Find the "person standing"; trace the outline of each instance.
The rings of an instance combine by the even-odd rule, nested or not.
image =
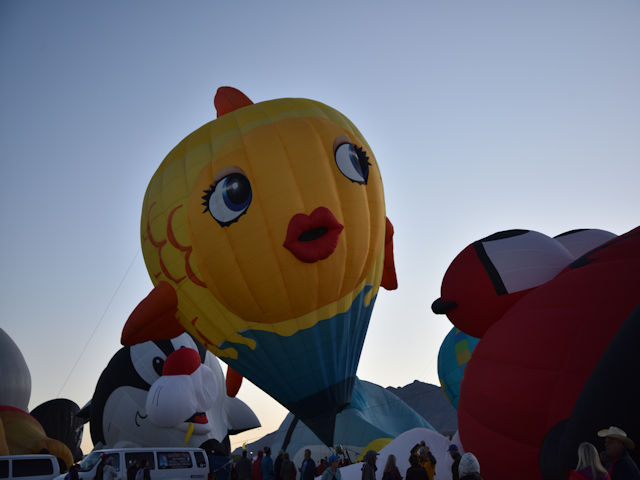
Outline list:
[[[148,466],[148,460],[145,458],[143,458],[140,463],[140,467],[138,470],[136,474],[135,480],[150,480],[150,474]]]
[[[387,459],[383,472],[382,480],[402,480],[402,477],[396,464],[396,459],[395,455],[390,454]]]
[[[460,480],[482,480],[482,477],[480,475],[480,466],[478,461],[476,457],[471,453],[465,453],[461,458],[459,466],[459,476]]]
[[[280,474],[279,478],[275,480],[295,480],[295,466],[291,460],[289,455],[287,452],[283,452],[281,465],[279,474]]]
[[[600,460],[597,450],[594,445],[588,442],[584,442],[579,445],[578,452],[578,463],[575,470],[569,470],[568,480],[610,480],[607,470],[603,466]]]
[[[336,455],[331,455],[328,460],[328,468],[326,468],[321,477],[321,480],[341,480],[341,473],[338,467],[340,458]]]
[[[135,480],[136,474],[139,467],[136,461],[132,460],[129,460],[129,465],[127,469],[127,480]]]
[[[315,470],[316,468],[314,460],[311,457],[311,452],[309,449],[305,449],[304,454],[304,459],[299,470],[301,473],[301,480],[314,480],[315,476]]]
[[[261,465],[263,457],[264,452],[261,450],[259,451],[258,452],[257,457],[254,461],[252,467],[252,480],[263,480],[261,470]]]
[[[628,450],[632,450],[636,447],[634,443],[620,427],[612,426],[607,429],[604,429],[597,432],[598,436],[604,438],[605,451],[601,454],[603,466],[606,468],[612,480],[640,480],[640,471],[635,463],[629,455]]]
[[[105,463],[103,470],[103,480],[116,480],[118,474],[116,469],[113,465],[113,456],[108,456]]]
[[[406,480],[428,480],[428,477],[426,471],[420,464],[417,456],[412,454],[409,458],[410,466],[406,472]]]
[[[452,480],[459,480],[459,474],[458,470],[461,458],[457,445],[451,444],[448,449],[450,455],[453,460],[453,463],[451,468],[452,472]]]
[[[377,469],[376,464],[377,456],[377,452],[374,450],[368,450],[365,454],[363,459],[364,463],[362,467],[362,473],[361,480],[376,480],[376,475],[375,473]]]
[[[284,451],[281,449],[278,454],[275,460],[274,461],[274,478],[277,480],[280,478],[280,471],[283,459],[283,457]]]
[[[238,473],[238,480],[251,480],[252,470],[252,465],[251,461],[247,456],[247,451],[245,448],[242,452],[242,455],[238,463],[237,469]]]
[[[265,454],[262,460],[261,467],[260,467],[262,475],[263,480],[274,480],[274,468],[273,461],[271,457],[271,452],[270,447],[266,446],[264,449]]]

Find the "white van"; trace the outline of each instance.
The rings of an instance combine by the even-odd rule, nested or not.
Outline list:
[[[47,455],[37,454],[35,455],[22,455],[0,456],[0,479],[39,480],[51,480],[60,475],[60,469],[58,459],[52,455]]]
[[[209,473],[209,465],[207,456],[203,449],[195,448],[156,447],[152,448],[131,448],[94,450],[83,458],[78,471],[79,477],[84,480],[93,480],[98,466],[104,454],[112,460],[112,465],[116,468],[118,480],[127,480],[127,471],[133,464],[141,465],[142,461],[146,460],[151,480],[194,479],[207,480]],[[57,480],[63,480],[65,475],[60,475]]]

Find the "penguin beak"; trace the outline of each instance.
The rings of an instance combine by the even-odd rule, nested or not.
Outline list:
[[[436,314],[446,314],[450,310],[457,307],[457,303],[452,301],[443,301],[440,297],[433,302],[431,306],[431,310]]]

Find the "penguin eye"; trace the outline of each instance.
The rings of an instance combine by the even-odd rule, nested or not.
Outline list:
[[[218,181],[207,190],[202,198],[205,209],[203,213],[208,211],[219,224],[224,227],[236,222],[247,210],[252,200],[252,191],[250,182],[244,174],[235,172],[225,176]]]
[[[164,363],[164,359],[163,359],[159,357],[155,357],[152,362],[153,368],[158,375],[162,377],[162,372]]]
[[[166,355],[153,340],[130,346],[130,356],[133,367],[142,380],[151,385],[161,376]]]
[[[369,172],[369,166],[368,157],[363,149],[349,142],[345,142],[336,147],[334,155],[337,166],[343,175],[353,182],[360,184],[367,184]]]

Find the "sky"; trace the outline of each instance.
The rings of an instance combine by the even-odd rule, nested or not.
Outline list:
[[[406,1],[299,2],[291,1],[111,1],[0,1],[0,325],[21,349],[32,375],[31,409],[52,398],[67,397],[82,406],[90,399],[101,371],[119,347],[121,330],[129,314],[152,288],[140,250],[140,210],[148,182],[167,153],[189,133],[215,118],[213,95],[219,86],[235,86],[255,102],[284,97],[304,97],[324,102],[348,116],[365,136],[377,160],[384,184],[387,213],[395,228],[394,247],[399,289],[379,292],[360,360],[358,377],[385,386],[402,386],[416,380],[437,384],[437,350],[452,324],[429,311],[449,262],[469,243],[501,230],[525,227],[552,236],[576,228],[601,228],[621,235],[640,223],[640,3],[634,0]],[[287,411],[247,381],[238,395],[256,412],[264,427],[231,438],[233,446],[252,441],[277,428]],[[91,449],[88,429],[82,447]]]

